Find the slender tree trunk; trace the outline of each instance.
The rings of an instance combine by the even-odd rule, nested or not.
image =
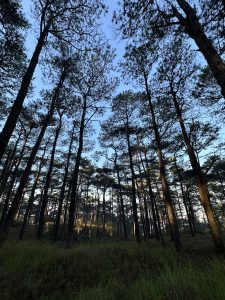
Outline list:
[[[65,74],[63,73],[58,84],[56,89],[52,100],[50,109],[48,114],[45,118],[43,122],[41,130],[34,146],[31,152],[25,168],[19,185],[15,195],[8,213],[0,231],[0,245],[6,238],[8,234],[9,228],[13,222],[16,213],[18,209],[23,192],[27,184],[32,166],[36,155],[39,148],[44,135],[48,125],[51,119],[54,112],[55,104],[56,101],[58,97],[59,92],[63,84],[63,82],[65,78]]]
[[[48,194],[51,181],[51,179],[53,168],[54,161],[56,148],[58,139],[60,132],[62,124],[62,114],[60,114],[59,119],[59,124],[56,131],[53,146],[52,148],[50,162],[48,170],[46,177],[45,185],[43,195],[40,212],[39,219],[39,223],[37,233],[37,239],[41,239],[42,236],[45,223],[45,212],[47,207],[48,201]]]
[[[151,114],[154,133],[155,133],[155,140],[157,147],[157,151],[159,167],[160,177],[162,185],[162,188],[166,206],[169,224],[170,224],[173,237],[175,244],[176,250],[179,252],[182,248],[180,240],[179,231],[177,221],[176,219],[171,197],[169,189],[169,185],[166,176],[166,171],[163,157],[161,144],[161,140],[157,124],[156,122],[154,109],[152,103],[150,91],[148,85],[147,77],[144,73],[144,76],[146,91],[149,103],[149,106]]]
[[[15,154],[16,156],[17,147],[20,140],[22,134],[22,130],[21,130],[19,135],[17,139],[13,150],[12,155],[10,158],[11,163],[10,161],[8,168],[5,171],[1,173],[0,182],[0,197],[1,197],[3,193],[7,182],[12,170],[16,163]]]
[[[72,131],[72,135],[71,138],[68,152],[66,165],[65,168],[63,181],[60,192],[58,209],[57,212],[56,220],[54,232],[54,240],[57,241],[58,237],[59,228],[61,215],[62,211],[63,202],[65,193],[66,184],[68,176],[70,160],[72,151],[73,139],[74,139],[75,123],[74,123]]]
[[[153,194],[153,203],[155,210],[157,222],[158,228],[158,233],[161,240],[162,246],[165,247],[165,243],[161,227],[160,217],[157,205],[155,196]],[[162,226],[163,228],[163,225]]]
[[[103,219],[102,217],[103,225],[103,235],[105,235],[105,229],[106,215],[106,198],[105,200],[106,189],[103,189],[102,193],[103,191],[103,207],[102,205],[103,209]]]
[[[9,167],[10,164],[12,160],[11,158],[13,151],[13,149],[8,149],[8,152],[6,157],[4,163],[2,163],[3,167],[0,175],[0,183],[4,177],[4,175]]]
[[[99,196],[99,192],[97,191],[98,196],[97,199],[97,206],[96,221],[96,228],[97,226],[96,236],[99,237],[99,218],[100,204]]]
[[[84,99],[82,116],[81,119],[79,137],[79,144],[76,159],[74,171],[72,177],[71,183],[72,187],[71,189],[70,204],[69,210],[68,231],[68,242],[71,242],[73,238],[74,232],[74,227],[75,215],[77,196],[77,190],[78,182],[79,170],[83,148],[83,140],[85,124],[85,120],[87,107],[87,101],[86,96]]]
[[[150,179],[150,175],[149,172],[147,172],[142,159],[140,156],[140,159],[143,169],[144,172],[147,180],[148,188],[148,192],[151,205],[151,209],[153,221],[153,223],[155,234],[156,239],[159,240],[159,229],[157,225],[157,221],[155,209],[154,203],[154,199],[155,197],[152,188]],[[145,152],[145,158],[147,163],[147,155]],[[148,162],[147,164],[147,168],[149,169]]]
[[[38,63],[38,60],[48,34],[51,23],[49,22],[40,34],[37,44],[29,64],[27,69],[22,79],[21,85],[17,96],[14,102],[5,124],[3,129],[0,135],[0,162],[2,158],[8,144],[10,138],[16,126],[17,121],[22,110],[23,104],[28,92],[29,86],[30,86],[35,69]]]
[[[175,160],[175,165],[179,180],[181,190],[183,201],[185,208],[186,213],[188,220],[188,222],[190,230],[192,236],[194,237],[195,234],[193,228],[193,223],[192,221],[190,212],[188,208],[186,196],[184,190],[183,184],[183,180],[181,174],[181,173],[178,166],[176,162],[176,157]]]
[[[33,128],[32,124],[28,132],[25,136],[25,139],[21,150],[19,156],[16,161],[15,168],[13,171],[12,177],[10,183],[6,197],[5,202],[3,209],[1,218],[0,222],[0,226],[1,226],[6,216],[8,210],[9,204],[15,182],[19,171],[19,167],[23,157],[25,150],[28,138]]]
[[[129,161],[131,173],[132,189],[132,204],[133,214],[134,228],[134,232],[136,240],[139,244],[141,241],[139,229],[139,225],[137,211],[136,195],[135,182],[135,175],[133,162],[131,146],[130,142],[129,123],[128,116],[126,116],[126,132],[128,151],[129,157]]]
[[[140,219],[142,227],[142,230],[144,238],[147,238],[146,226],[144,214],[144,211],[141,199],[141,194],[139,190],[139,186],[137,180],[136,183],[136,193],[137,197],[136,198],[138,199],[139,203]]]
[[[196,235],[197,232],[196,223],[194,210],[193,207],[190,197],[189,191],[186,191],[186,196],[187,202],[191,217],[192,224],[193,226],[193,230]]]
[[[9,149],[8,152],[7,156],[3,164],[3,166],[0,177],[0,183],[1,183],[5,176],[7,172],[10,168],[10,165],[12,165],[12,161],[14,160],[13,153],[13,149]],[[15,151],[16,153],[16,147],[14,147]],[[17,146],[17,143],[16,144]]]
[[[208,220],[209,225],[211,233],[215,248],[219,252],[224,252],[225,248],[223,242],[217,223],[212,210],[211,203],[209,197],[207,182],[203,173],[201,167],[198,162],[195,152],[191,144],[189,137],[187,133],[179,104],[177,100],[176,94],[173,90],[173,88],[171,85],[171,91],[176,112],[178,120],[179,121],[183,137],[189,157],[190,162],[196,179],[199,192],[200,200],[203,207]]]
[[[26,134],[24,142],[18,158],[16,163],[15,168],[13,171],[13,174],[11,180],[6,197],[0,221],[0,228],[4,221],[5,220],[9,205],[11,196],[12,194],[14,185],[18,175],[20,163],[21,163],[25,150],[28,138],[31,132],[33,127],[31,126],[28,133]]]
[[[221,92],[224,98],[225,96],[225,64],[222,58],[217,51],[212,42],[206,35],[197,15],[196,12],[186,0],[177,0],[178,4],[185,14],[186,18],[181,15],[175,8],[174,11],[176,16],[187,33],[195,42],[199,48],[206,60],[218,84],[221,88]]]
[[[141,177],[141,171],[140,162],[138,165],[139,170],[139,174],[141,183],[141,188],[143,193],[144,207],[145,222],[146,230],[146,236],[149,240],[151,236],[150,224],[149,219],[148,208],[147,201],[144,188],[143,181]]]
[[[117,162],[117,153],[115,149],[115,158],[114,163],[116,171],[117,177],[119,188],[119,196],[121,209],[122,219],[123,229],[124,239],[127,240],[127,234],[126,221],[125,216],[124,205],[122,191],[121,181],[119,168]]]
[[[25,229],[30,212],[31,212],[34,200],[35,193],[37,185],[38,184],[41,173],[41,170],[43,166],[44,162],[44,158],[47,146],[47,143],[44,149],[44,150],[44,151],[42,155],[40,163],[37,171],[36,174],[33,186],[32,187],[31,193],[29,197],[25,213],[23,220],[23,222],[20,233],[19,238],[21,240],[22,240],[24,235]]]

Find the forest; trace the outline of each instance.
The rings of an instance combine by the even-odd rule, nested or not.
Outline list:
[[[225,300],[225,131],[224,123],[225,91],[225,0],[77,0],[0,0],[0,296],[1,300],[52,299],[185,300]]]

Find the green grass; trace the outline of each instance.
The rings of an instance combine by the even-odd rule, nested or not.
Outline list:
[[[28,242],[11,242],[5,244],[0,250],[0,299],[20,299],[24,300],[29,299],[47,300],[64,299],[92,299],[106,300],[114,299],[141,300],[154,299],[171,300],[175,299],[206,300],[225,300],[225,261],[215,256],[201,253],[200,249],[178,257],[172,248],[165,249],[147,242],[139,246],[132,242],[122,243],[115,243],[75,245],[70,248],[52,244]]]

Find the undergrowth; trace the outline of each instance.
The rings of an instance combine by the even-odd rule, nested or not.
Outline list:
[[[194,300],[225,300],[225,261],[215,256],[201,255],[201,250],[196,254],[187,253],[179,256],[171,249],[164,249],[158,246],[154,247],[147,243],[140,246],[132,242],[122,243],[83,245],[75,245],[70,248],[58,245],[29,242],[7,242],[0,250],[0,300],[27,299],[60,300],[79,299],[95,299],[144,300],[148,299],[171,300],[175,299]]]

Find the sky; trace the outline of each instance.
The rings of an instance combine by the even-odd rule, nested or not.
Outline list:
[[[125,46],[125,42],[121,40],[121,38],[116,34],[112,20],[113,12],[118,10],[119,6],[117,0],[105,0],[105,3],[108,7],[108,11],[107,15],[102,17],[101,21],[102,25],[102,30],[109,42],[113,49],[115,49],[116,55],[115,64],[122,60],[124,52]],[[32,26],[27,32],[26,47],[28,56],[29,58],[32,54],[37,41],[36,35],[34,30],[35,28],[34,19],[32,16],[31,9],[33,0],[22,0],[23,9],[26,15]],[[35,89],[34,94],[34,99],[39,97],[39,91],[45,88],[41,80],[42,76],[41,70],[39,66],[37,66],[34,76],[35,79],[34,82]],[[120,92],[127,89],[135,89],[135,86],[127,85],[121,81],[121,82],[116,92]],[[97,133],[100,129],[99,122],[97,121],[93,123]],[[110,113],[107,111],[101,120],[107,119]],[[99,150],[99,146],[97,142],[95,150]],[[202,60],[203,58],[201,54],[199,54],[199,60]],[[220,134],[224,136],[224,128]],[[193,48],[196,49],[196,45],[193,45]]]
[[[102,30],[113,49],[115,49],[116,56],[115,60],[115,64],[119,62],[123,57],[125,46],[125,42],[121,40],[121,38],[116,34],[114,26],[112,20],[113,12],[118,10],[119,6],[117,0],[105,0],[105,4],[107,5],[108,9],[108,13],[104,16],[103,16],[101,20],[102,26],[101,25]],[[32,8],[32,0],[22,0],[22,6],[27,18],[30,22],[32,26],[27,32],[26,42],[26,46],[28,57],[31,57],[35,47],[37,40],[36,35],[34,31],[36,25],[33,25],[34,21],[31,10]],[[43,85],[41,81],[41,71],[39,66],[36,67],[34,78],[35,76],[35,84],[37,92],[42,89]],[[120,86],[118,90],[120,91],[126,88],[130,88],[121,82]]]
[[[112,47],[115,51],[116,55],[115,62],[114,60],[115,65],[122,60],[124,52],[125,46],[125,42],[121,40],[121,38],[116,34],[114,26],[112,22],[112,17],[114,11],[118,10],[119,6],[117,0],[105,0],[105,3],[108,8],[108,13],[100,19],[101,24],[101,28],[106,38]],[[22,0],[23,10],[32,27],[27,30],[26,42],[26,46],[28,58],[30,58],[32,55],[37,42],[37,35],[35,32],[35,26],[39,26],[35,22],[32,12],[32,0]],[[41,67],[38,65],[35,70],[33,83],[34,87],[33,98],[35,99],[39,98],[39,92],[45,87],[42,81],[42,74]],[[97,136],[100,129],[100,125],[99,121],[105,120],[110,116],[110,112],[111,111],[107,110],[102,118],[94,118],[93,125],[96,131],[96,145],[94,150],[100,150],[99,145],[97,141]],[[116,91],[116,94],[120,92],[127,89],[132,89],[132,87],[120,81],[120,84]],[[90,153],[88,153],[83,156],[90,156]],[[103,162],[99,163],[102,164]]]

